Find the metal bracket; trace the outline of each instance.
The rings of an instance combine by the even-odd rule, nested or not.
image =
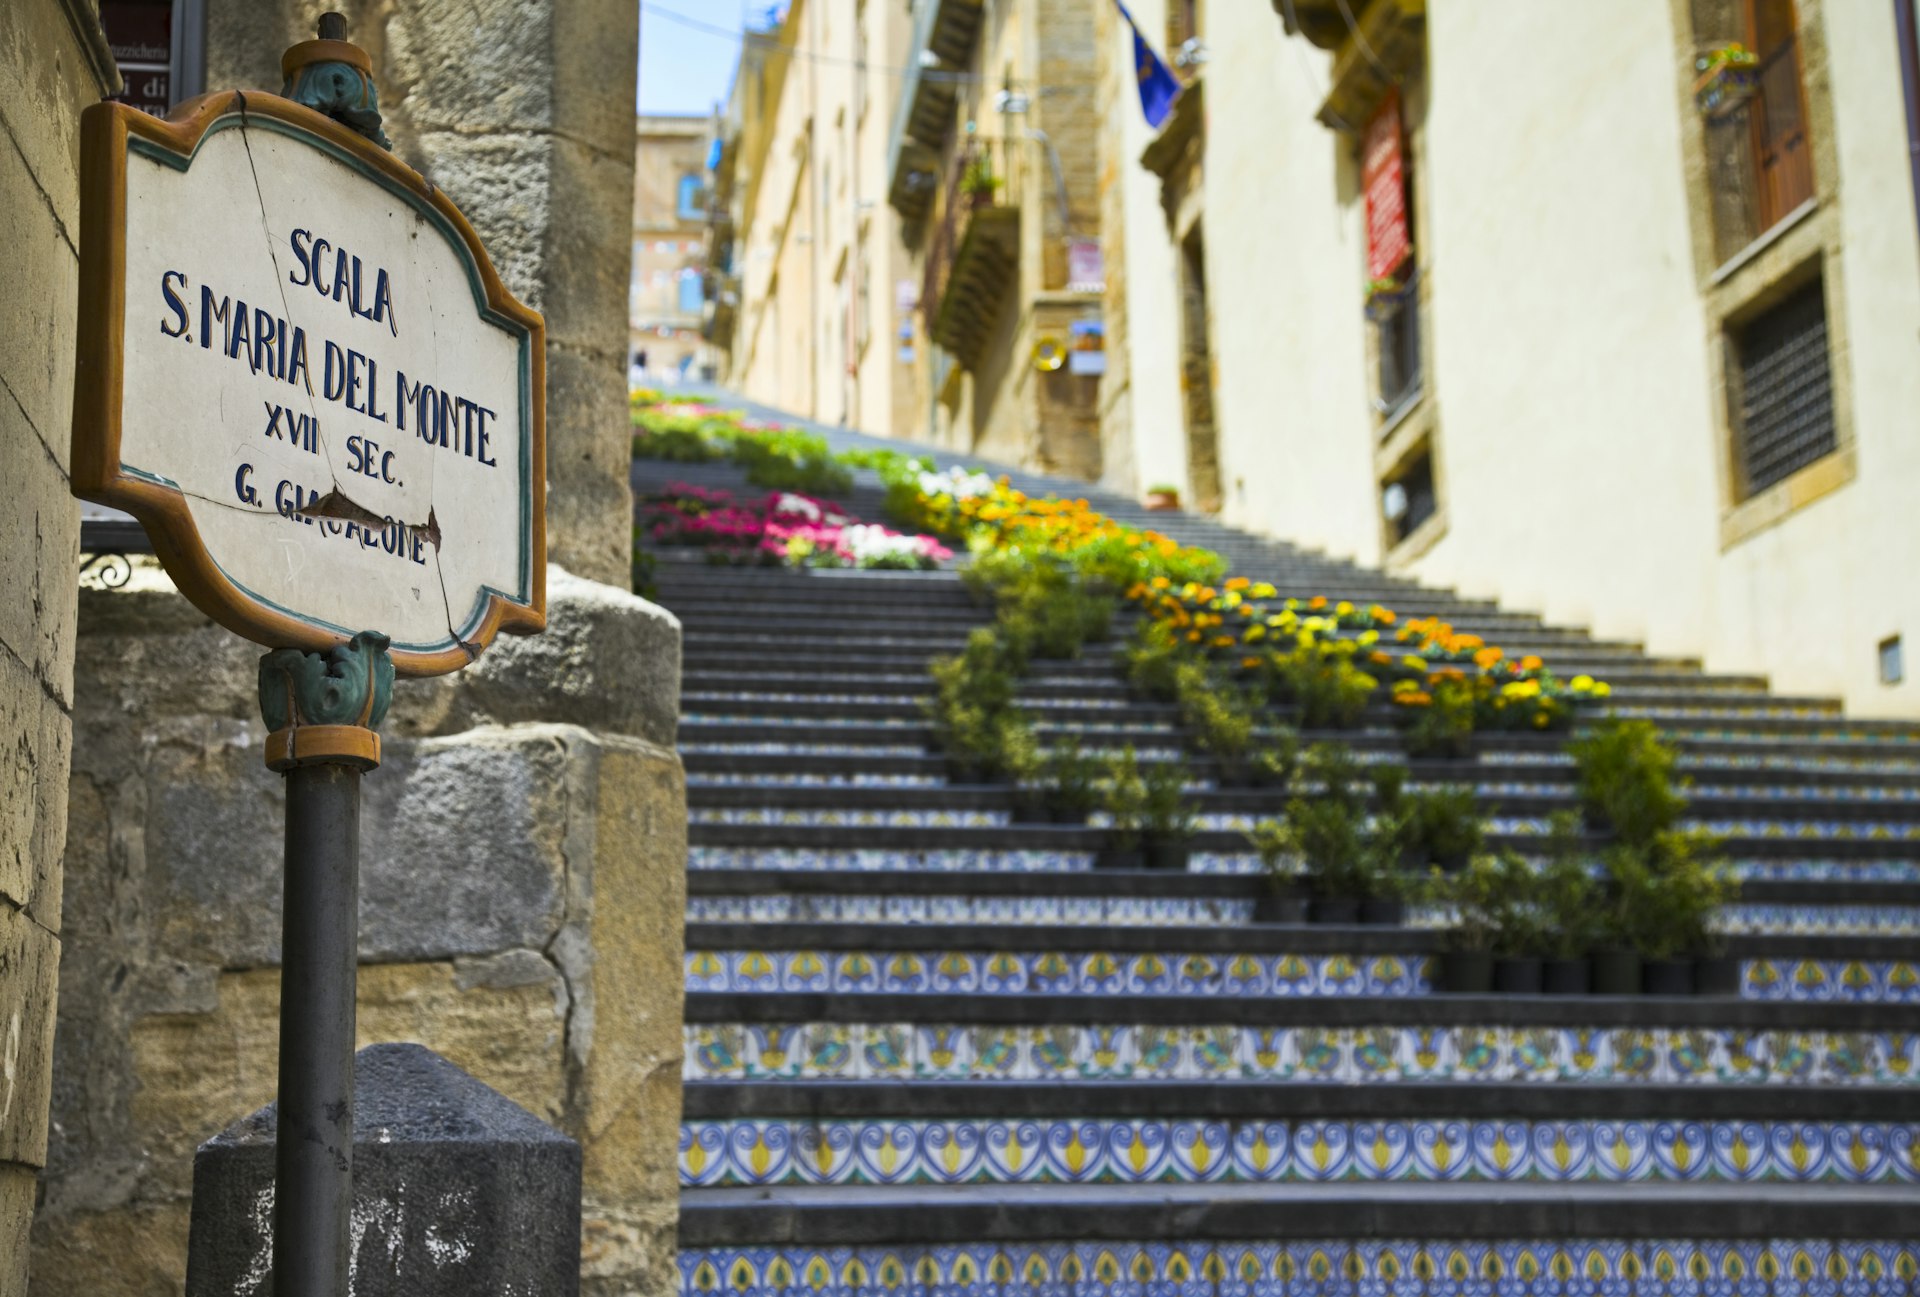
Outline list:
[[[356,634],[347,643],[314,655],[295,649],[277,649],[262,656],[259,669],[259,698],[262,715],[270,730],[265,757],[268,768],[281,772],[305,764],[333,762],[371,769],[380,763],[380,741],[372,729],[383,720],[390,705],[394,676],[387,635],[367,631]]]

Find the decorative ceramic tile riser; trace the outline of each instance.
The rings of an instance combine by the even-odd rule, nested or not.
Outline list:
[[[793,772],[697,772],[688,774],[686,781],[689,788],[704,787],[738,787],[743,786],[777,788],[796,787],[835,787],[864,788],[875,787],[932,788],[946,785],[943,776],[876,773],[842,773],[816,774]]]
[[[756,712],[748,714],[734,712],[713,714],[696,712],[684,712],[680,718],[681,725],[692,727],[749,723],[756,725],[825,729],[858,727],[915,728],[925,724],[921,720],[905,716],[865,718],[798,716]]]
[[[680,1127],[679,1162],[682,1187],[1014,1183],[1259,1183],[1356,1181],[1723,1182],[1828,1182],[1856,1184],[1915,1181],[1916,1127],[1908,1124],[1752,1121],[1640,1120],[1485,1121],[1468,1119],[1281,1121],[1081,1119],[961,1120],[788,1121],[783,1119],[688,1122]]]
[[[688,922],[733,922],[988,923],[1004,925],[1083,924],[1116,927],[1164,926],[1177,927],[1238,925],[1251,922],[1254,903],[1250,900],[1168,897],[1068,897],[912,896],[803,894],[750,896],[694,896],[687,901]]]
[[[1856,934],[1907,935],[1920,933],[1920,907],[1864,905],[1844,906],[1738,903],[1723,908],[1713,923],[1717,930],[1731,934],[1802,934],[1811,935]]]
[[[1059,1243],[840,1248],[762,1247],[682,1248],[678,1255],[684,1297],[786,1297],[809,1292],[822,1297],[1640,1297],[1912,1297],[1920,1266],[1920,1249],[1910,1242],[1614,1240],[1571,1239],[1552,1241],[1387,1241]]]
[[[1920,772],[1920,757],[1816,755],[1787,752],[1754,752],[1750,753],[1681,754],[1678,764],[1683,769],[1726,767],[1776,771],[1906,774]],[[1496,749],[1479,753],[1477,760],[1483,766],[1574,767],[1573,758],[1563,751]]]
[[[1434,969],[1426,955],[1137,953],[1098,951],[977,951],[924,949],[916,951],[760,950],[687,951],[683,959],[688,992],[793,993],[1178,995],[1212,998],[1279,997],[1407,997],[1431,994]],[[1743,964],[1742,997],[1774,1001],[1881,1003],[1920,1003],[1920,967],[1911,961],[1763,960]]]
[[[873,1023],[727,1024],[690,1024],[685,1028],[686,1080],[856,1080],[1051,1081],[1110,1079],[1390,1084],[1429,1081],[1664,1083],[1722,1084],[1811,1083],[1908,1086],[1920,1083],[1920,1035],[1699,1029],[1446,1027],[1294,1028],[1290,1027]]]
[[[744,742],[706,742],[682,737],[677,746],[683,754],[791,755],[798,756],[856,756],[876,758],[925,755],[927,751],[925,744],[844,744],[766,741]]]
[[[688,991],[729,992],[962,993],[985,994],[1186,995],[1200,997],[1395,996],[1425,995],[1432,990],[1427,957],[1268,954],[1214,955],[1178,953],[898,951],[688,951],[684,957]]]
[[[688,869],[824,870],[869,872],[912,871],[941,872],[1085,872],[1093,869],[1094,853],[1082,851],[978,850],[819,849],[724,847],[697,844],[689,847]]]
[[[916,810],[902,809],[803,809],[776,807],[695,807],[689,811],[689,822],[694,824],[856,827],[910,827],[917,828],[1006,827],[1011,821],[1011,812],[967,809]]]

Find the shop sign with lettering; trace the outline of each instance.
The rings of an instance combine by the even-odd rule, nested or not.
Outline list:
[[[541,318],[507,293],[470,226],[443,194],[388,153],[320,114],[276,96],[232,91],[196,100],[165,121],[114,103],[89,108],[83,122],[81,335],[72,446],[75,492],[135,514],[181,590],[218,622],[265,645],[319,651],[365,629],[389,635],[398,671],[433,675],[465,665],[500,631],[535,632],[544,624],[544,330]]]

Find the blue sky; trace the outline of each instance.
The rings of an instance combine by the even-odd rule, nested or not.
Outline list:
[[[738,58],[742,13],[742,0],[641,0],[638,106],[642,113],[705,113],[727,97]],[[667,18],[668,11],[691,19],[698,27]],[[731,34],[723,35],[699,28],[720,28]]]

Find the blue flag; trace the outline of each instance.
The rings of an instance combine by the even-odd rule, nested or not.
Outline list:
[[[1134,50],[1134,62],[1143,113],[1148,124],[1157,129],[1163,124],[1170,112],[1173,102],[1182,90],[1180,82],[1147,43],[1124,4],[1116,0],[1120,13],[1131,31]]]

